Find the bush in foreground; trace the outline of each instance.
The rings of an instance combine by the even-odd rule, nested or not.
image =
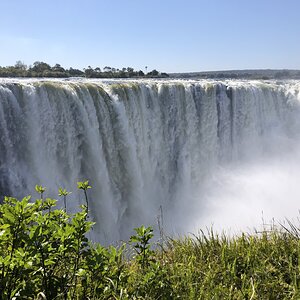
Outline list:
[[[61,188],[60,195],[64,197],[64,209],[55,209],[57,200],[47,198],[43,200],[44,187],[36,186],[40,198],[33,202],[27,196],[20,201],[14,198],[6,197],[4,203],[0,205],[0,299],[175,299],[300,299],[300,273],[300,249],[299,230],[290,223],[288,228],[274,229],[254,235],[243,234],[239,237],[229,238],[224,235],[218,236],[212,232],[208,234],[201,233],[197,236],[174,240],[167,238],[153,249],[151,242],[153,231],[151,227],[137,227],[128,245],[104,247],[99,244],[93,244],[87,240],[87,235],[93,224],[89,222],[87,206],[81,206],[81,210],[73,215],[66,214],[66,197],[69,193]],[[85,200],[88,206],[87,190],[89,186],[88,182],[83,182],[77,186],[84,191]]]

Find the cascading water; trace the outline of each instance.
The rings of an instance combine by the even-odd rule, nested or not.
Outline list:
[[[102,240],[107,242],[127,237],[133,227],[142,224],[155,224],[159,206],[163,207],[166,229],[181,232],[197,226],[210,226],[212,222],[222,223],[225,214],[237,222],[242,212],[254,206],[260,211],[274,205],[274,201],[263,195],[272,189],[276,195],[276,188],[291,177],[281,178],[282,170],[294,176],[300,175],[297,166],[300,157],[298,144],[300,83],[293,81],[284,82],[206,81],[164,81],[140,80],[136,81],[40,80],[1,80],[0,85],[0,194],[21,197],[33,192],[35,184],[47,186],[48,195],[56,198],[58,186],[74,191],[78,180],[89,179],[93,189],[90,195],[91,218],[97,222],[95,233]],[[81,195],[75,191],[69,198],[70,211],[75,211],[78,205],[83,202]],[[249,190],[258,190],[253,195],[257,202],[249,201]],[[272,181],[275,168],[279,173],[278,183]],[[286,203],[283,192],[275,204]],[[296,182],[290,182],[292,188],[298,189]],[[291,209],[298,208],[293,201]],[[295,158],[292,163],[289,154]],[[288,169],[293,164],[293,170]]]

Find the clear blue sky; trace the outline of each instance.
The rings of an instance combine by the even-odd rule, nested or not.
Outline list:
[[[142,70],[147,64],[148,70],[156,68],[161,71],[174,72],[237,69],[273,68],[280,69],[285,68],[300,69],[300,0],[96,0],[0,0],[0,66],[14,65],[16,61],[20,60],[29,65],[36,61],[45,61],[52,65],[59,63],[65,67],[85,68],[89,65],[102,68],[106,66],[121,68],[130,66]]]

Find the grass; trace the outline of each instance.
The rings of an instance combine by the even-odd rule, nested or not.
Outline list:
[[[0,300],[17,299],[141,299],[249,299],[300,299],[300,230],[296,225],[288,221],[284,224],[256,233],[230,237],[224,234],[219,235],[211,231],[207,233],[201,232],[196,236],[173,239],[164,237],[158,244],[152,243],[153,233],[152,228],[142,226],[136,229],[129,242],[119,247],[104,247],[98,244],[89,244],[86,236],[93,223],[87,221],[88,211],[86,206],[82,206],[82,210],[73,215],[68,215],[65,210],[54,209],[57,200],[47,198],[43,199],[44,188],[37,185],[36,189],[41,198],[32,203],[27,196],[21,201],[8,197],[0,207]],[[83,190],[87,201],[88,182],[83,182],[78,187]]]
[[[229,239],[225,235],[219,236],[212,234],[206,235],[202,233],[194,238],[185,238],[181,240],[171,240],[166,251],[166,267],[170,276],[171,284],[176,295],[180,295],[180,299],[300,299],[299,285],[300,281],[299,263],[300,243],[299,237],[289,229],[278,230],[274,228],[270,231],[254,235],[245,235]]]

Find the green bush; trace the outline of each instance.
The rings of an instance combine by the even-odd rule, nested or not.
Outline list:
[[[99,245],[91,245],[86,236],[94,223],[87,221],[88,210],[86,206],[82,206],[80,211],[71,216],[63,210],[53,209],[58,201],[50,198],[42,199],[45,189],[40,186],[35,187],[42,198],[30,203],[30,197],[26,197],[19,201],[14,198],[6,197],[0,208],[0,268],[1,272],[0,283],[1,299],[32,299],[38,295],[42,296],[47,299],[68,299],[83,298],[93,294],[95,300],[96,294],[109,296],[116,295],[120,292],[119,283],[122,279],[123,248],[119,249],[113,247],[105,248]],[[86,197],[86,188],[84,191]]]

